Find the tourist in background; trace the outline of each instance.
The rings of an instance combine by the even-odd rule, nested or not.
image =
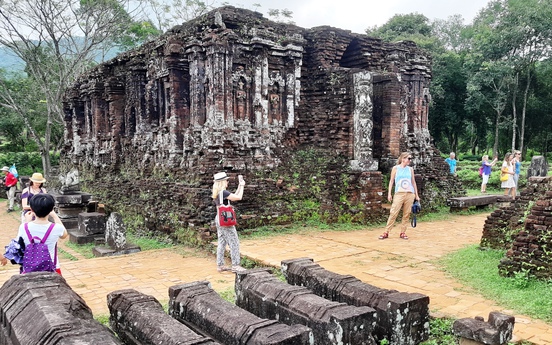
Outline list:
[[[402,208],[402,219],[400,227],[401,231],[399,237],[403,239],[407,240],[406,230],[408,225],[411,211],[414,200],[420,200],[414,176],[414,172],[413,168],[409,166],[413,157],[409,152],[404,152],[398,157],[397,165],[392,168],[389,184],[388,193],[388,199],[392,203],[390,213],[384,233],[378,239],[387,239],[392,228],[399,213]],[[394,190],[395,192],[392,198],[393,185],[395,186]]]
[[[514,166],[514,173],[513,180],[514,178],[515,187],[514,194],[511,196],[515,197],[518,190],[518,184],[521,167],[522,164],[521,161],[522,160],[520,151],[516,150],[514,153],[513,161],[512,162]]]
[[[14,209],[15,195],[17,182],[18,182],[17,178],[9,171],[9,167],[5,166],[1,169],[5,176],[4,183],[8,200],[8,207],[7,212],[12,212]]]
[[[489,156],[485,154],[482,158],[482,176],[481,193],[486,193],[486,186],[487,184],[492,171],[492,166],[496,165],[497,160],[496,156],[493,161],[489,162]]]
[[[25,230],[26,225],[31,236],[35,237],[43,238],[52,224],[49,220],[50,217],[54,220],[51,232],[45,242],[48,248],[50,258],[55,266],[55,271],[61,275],[60,266],[57,253],[57,243],[58,239],[65,239],[68,235],[67,231],[58,215],[54,211],[55,201],[52,195],[46,194],[36,194],[30,201],[31,214],[35,219],[28,223],[24,223],[19,226],[19,230],[16,238],[22,238],[26,246],[30,244],[29,238]],[[7,259],[3,256],[0,263],[3,266],[7,264]]]
[[[453,152],[451,152],[449,156],[450,157],[444,160],[449,164],[450,174],[456,175],[457,161],[455,158],[455,153]]]
[[[34,173],[30,178],[29,186],[22,190],[21,198],[22,210],[23,208],[21,219],[22,223],[32,221],[30,211],[31,209],[29,203],[31,197],[37,194],[43,194],[47,192],[43,185],[46,181],[46,180],[41,173]]]
[[[226,246],[228,243],[232,265],[231,271],[236,272],[245,270],[240,265],[240,261],[239,240],[236,228],[235,226],[223,226],[219,225],[218,212],[215,218],[215,222],[217,230],[218,243],[216,260],[217,262],[217,268],[219,272],[227,271],[231,270],[225,266],[224,257]],[[217,207],[221,205],[221,198],[224,205],[228,205],[228,200],[233,201],[238,201],[242,199],[244,190],[245,182],[240,174],[239,177],[239,184],[235,193],[232,193],[226,190],[228,186],[228,178],[229,178],[225,172],[219,172],[214,175],[214,181],[212,189],[212,197]]]
[[[505,173],[508,177],[508,179],[501,182],[501,188],[505,189],[504,194],[507,197],[512,191],[513,195],[513,199],[515,199],[516,192],[515,189],[515,184],[513,176],[515,173],[515,168],[513,162],[512,164],[513,158],[513,154],[507,153],[502,164],[501,171],[501,176]]]

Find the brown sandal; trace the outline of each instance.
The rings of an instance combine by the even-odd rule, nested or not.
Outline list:
[[[379,238],[380,240],[387,239],[389,236],[388,232],[384,232],[383,234],[379,236]]]
[[[408,236],[403,232],[401,233],[400,234],[400,238],[406,240],[408,240]]]

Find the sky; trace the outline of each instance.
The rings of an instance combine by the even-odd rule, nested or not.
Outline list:
[[[316,26],[328,25],[358,33],[365,33],[365,28],[382,25],[396,14],[421,13],[431,20],[438,19],[447,19],[450,15],[461,14],[466,24],[470,23],[480,10],[485,7],[489,0],[277,0],[237,0],[228,2],[232,5],[258,11],[266,15],[267,9],[288,9],[293,11],[293,20],[299,27],[310,28]],[[262,6],[257,8],[253,4],[259,4]]]

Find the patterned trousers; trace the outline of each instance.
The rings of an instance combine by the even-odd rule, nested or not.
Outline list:
[[[218,217],[216,217],[215,222],[217,230],[218,243],[217,250],[217,258],[216,258],[218,266],[224,266],[224,255],[227,244],[230,249],[230,255],[232,263],[232,266],[236,266],[240,265],[240,261],[239,240],[236,228],[235,226],[227,227],[223,227],[219,225]]]

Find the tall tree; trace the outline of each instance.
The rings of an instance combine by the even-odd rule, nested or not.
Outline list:
[[[0,84],[0,95],[3,106],[8,107],[21,117],[41,153],[44,171],[47,175],[50,170],[50,151],[52,147],[52,127],[63,123],[63,114],[61,104],[66,87],[90,66],[98,52],[107,50],[112,46],[114,35],[124,33],[132,22],[130,14],[131,3],[119,0],[2,0],[0,4],[0,43],[21,59],[26,65],[25,71],[37,88],[36,93],[41,95],[46,106],[44,117],[46,125],[43,136],[39,135],[35,127],[37,124],[29,120],[26,105],[19,102],[12,89],[5,83]]]
[[[377,26],[366,29],[366,33],[371,36],[383,39],[383,40],[392,42],[404,40],[414,41],[418,45],[423,48],[430,51],[435,49],[436,37],[432,35],[432,27],[428,18],[422,14],[416,13],[412,13],[408,14],[398,14],[389,19],[386,23],[379,27]]]
[[[506,56],[510,57],[515,67],[517,86],[512,97],[513,117],[512,150],[516,145],[517,123],[516,98],[519,87],[523,87],[521,119],[519,135],[519,148],[523,151],[524,143],[526,114],[528,98],[532,83],[532,76],[536,62],[550,57],[552,44],[552,27],[549,22],[552,17],[552,0],[508,0],[503,6],[505,10],[496,29],[504,41],[508,42]],[[523,75],[523,79],[518,77]]]
[[[0,70],[0,132],[9,143],[7,147],[8,151],[23,151],[36,150],[37,147],[35,143],[37,139],[43,137],[46,126],[46,118],[44,117],[46,105],[41,93],[31,79],[21,73],[11,74],[5,73]],[[62,127],[54,125],[53,136],[59,141],[62,137]],[[27,124],[33,124],[29,127]]]
[[[495,133],[494,137],[493,152],[494,157],[498,155],[499,139],[499,130],[507,121],[504,116],[504,112],[508,103],[510,90],[513,84],[511,65],[506,62],[500,61],[484,61],[479,68],[469,79],[467,88],[468,96],[466,103],[467,109],[480,108],[485,105],[490,106],[494,112],[494,129]]]

